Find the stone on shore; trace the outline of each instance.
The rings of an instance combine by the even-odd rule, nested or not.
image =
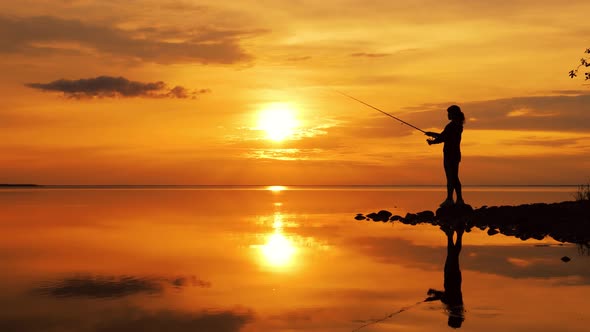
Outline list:
[[[386,210],[382,210],[377,213],[371,213],[367,214],[367,218],[376,222],[380,221],[385,222],[389,221],[390,216],[391,218],[392,213]]]
[[[473,209],[470,205],[466,204],[460,204],[458,205],[454,205],[445,207],[441,207],[436,210],[436,217],[442,220],[447,219],[455,219],[464,217],[468,216],[473,213]]]
[[[543,203],[527,204],[516,206],[484,206],[475,210],[469,205],[456,205],[437,209],[436,214],[429,211],[424,211],[417,213],[409,213],[404,217],[396,215],[392,217],[391,212],[384,210],[366,215],[366,219],[377,221],[399,221],[405,224],[416,225],[420,223],[429,223],[436,226],[450,224],[461,224],[465,226],[465,230],[469,231],[473,228],[484,230],[488,229],[488,234],[493,235],[499,233],[525,240],[530,239],[543,240],[547,235],[560,242],[578,243],[579,244],[590,243],[590,201],[568,201],[549,204]],[[363,215],[359,214],[358,218]]]

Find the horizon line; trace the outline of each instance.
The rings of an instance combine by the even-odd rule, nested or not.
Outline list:
[[[80,187],[188,187],[275,187],[363,187],[445,187],[447,184],[43,184],[21,183],[0,183],[0,188],[3,187],[55,188]],[[580,184],[463,184],[463,187],[569,187],[580,186]]]

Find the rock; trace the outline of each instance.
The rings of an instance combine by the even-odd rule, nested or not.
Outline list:
[[[416,225],[418,222],[417,214],[409,213],[408,212],[404,218],[404,220],[409,224]]]
[[[590,201],[566,201],[564,202],[548,204],[544,203],[526,204],[515,206],[483,206],[475,211],[470,205],[456,205],[448,207],[440,208],[434,213],[427,211],[420,212],[416,214],[408,213],[404,218],[398,215],[392,216],[391,212],[384,210],[366,215],[357,214],[355,219],[360,220],[364,217],[369,220],[380,221],[398,221],[405,224],[415,225],[421,223],[428,223],[434,226],[457,223],[465,224],[466,229],[480,229],[484,231],[489,228],[488,234],[493,235],[499,232],[507,236],[512,236],[524,240],[533,238],[539,240],[548,236],[560,242],[564,242],[590,245]]]
[[[386,210],[382,210],[378,212],[378,214],[380,217],[382,221],[388,221],[389,219],[392,215],[392,213]]]
[[[417,215],[413,213],[406,213],[405,217],[403,218],[408,219],[412,219],[416,218]]]
[[[355,217],[356,220],[364,220],[367,218],[362,214],[357,214]]]
[[[391,212],[384,210],[382,210],[377,213],[374,213],[374,212],[367,215],[366,217],[376,222],[380,221],[387,222],[392,214]]]
[[[570,261],[572,261],[570,260],[572,259],[567,256],[563,256],[561,259],[562,261],[566,263]]]
[[[417,213],[417,219],[424,222],[425,221],[432,221],[435,219],[435,215],[434,212],[426,210],[427,211],[424,211]]]
[[[470,205],[466,204],[460,205],[454,205],[437,209],[436,213],[436,217],[440,219],[446,219],[453,218],[453,219],[470,216],[474,211]]]

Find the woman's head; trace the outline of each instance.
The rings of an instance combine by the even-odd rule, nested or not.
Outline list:
[[[448,114],[448,119],[454,121],[458,121],[464,124],[465,118],[464,114],[461,110],[459,106],[455,105],[450,105],[447,110]]]

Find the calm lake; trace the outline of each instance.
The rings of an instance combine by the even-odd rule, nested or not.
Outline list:
[[[387,209],[395,214],[435,209],[445,196],[444,187],[162,187],[158,188],[65,188],[0,190],[0,332],[59,331],[221,331],[448,331],[452,325],[467,331],[588,331],[590,324],[590,257],[584,248],[550,239],[524,241],[499,234],[492,236],[477,228],[463,234],[459,257],[461,308],[453,308],[439,300],[425,301],[429,289],[444,291],[450,277],[444,267],[448,257],[448,236],[440,227],[354,220],[354,215]],[[474,207],[572,200],[576,187],[464,187],[465,201]],[[560,259],[565,255],[572,259],[566,263]]]

